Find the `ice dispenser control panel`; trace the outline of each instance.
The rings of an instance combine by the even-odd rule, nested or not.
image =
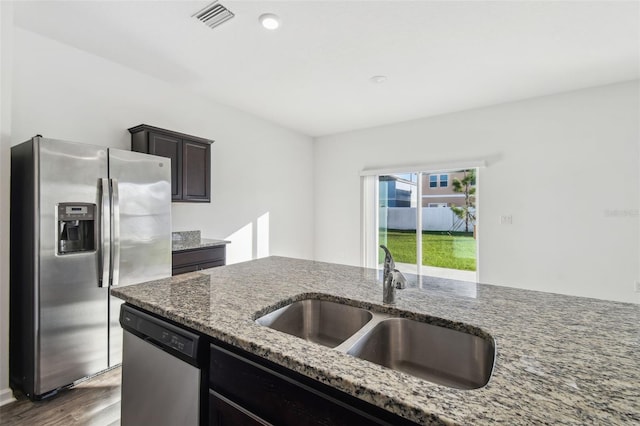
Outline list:
[[[78,252],[94,251],[96,249],[95,244],[97,239],[95,235],[97,231],[95,220],[96,205],[89,203],[60,203],[58,206],[58,254],[66,254]]]

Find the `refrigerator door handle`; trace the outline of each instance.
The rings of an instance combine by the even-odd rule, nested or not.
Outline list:
[[[119,282],[120,248],[120,219],[119,196],[118,180],[114,178],[115,179],[111,179],[111,202],[113,215],[112,238],[112,245],[113,255],[111,281],[111,286],[117,286]]]
[[[100,270],[100,274],[98,282],[98,287],[104,287],[108,286],[111,266],[111,246],[110,242],[111,222],[110,199],[110,192],[108,180],[109,179],[103,178],[100,181],[100,196],[101,200],[100,211],[101,224],[100,235],[100,255],[101,264],[99,270]]]

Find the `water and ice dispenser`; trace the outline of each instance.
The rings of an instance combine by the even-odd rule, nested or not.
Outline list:
[[[94,251],[96,240],[96,205],[89,203],[59,203],[58,208],[58,254],[68,254],[77,252]]]

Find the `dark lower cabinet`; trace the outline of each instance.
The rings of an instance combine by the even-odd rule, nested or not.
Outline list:
[[[172,275],[178,275],[183,273],[192,272],[209,268],[226,265],[226,245],[196,248],[172,253]]]
[[[209,383],[210,425],[277,425],[282,426],[321,425],[325,426],[332,425],[356,426],[361,425],[416,425],[405,419],[304,376],[253,355],[223,344],[212,344],[210,348]]]
[[[271,424],[256,416],[235,403],[214,391],[209,390],[209,424],[213,426],[267,426]]]

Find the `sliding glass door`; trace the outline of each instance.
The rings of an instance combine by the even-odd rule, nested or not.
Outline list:
[[[389,248],[396,262],[396,266],[400,271],[465,281],[476,281],[477,249],[477,169],[465,169],[449,171],[422,171],[399,174],[378,175],[376,181],[377,199],[377,238],[376,245],[383,244]],[[377,264],[380,268],[384,258],[381,251],[377,250]]]

